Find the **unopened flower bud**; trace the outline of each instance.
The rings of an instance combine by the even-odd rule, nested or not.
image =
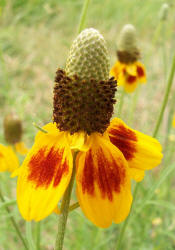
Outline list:
[[[4,131],[4,136],[6,141],[10,144],[14,144],[21,141],[22,133],[22,123],[18,116],[14,113],[9,113],[4,119],[3,125]]]
[[[165,21],[167,18],[169,9],[169,5],[167,3],[163,3],[165,4],[162,4],[159,15],[160,20]]]
[[[135,61],[140,57],[140,53],[137,45],[136,32],[136,30],[134,26],[130,24],[128,24],[124,26],[119,36],[119,40],[118,45],[117,54],[120,62],[127,63],[131,63]]]

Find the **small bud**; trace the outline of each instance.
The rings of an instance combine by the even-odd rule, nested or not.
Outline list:
[[[18,116],[14,113],[9,113],[4,119],[3,125],[4,131],[5,140],[10,144],[14,144],[20,141],[21,141],[22,133],[22,123]]]
[[[163,3],[165,4],[162,4],[159,15],[160,20],[164,21],[167,20],[168,13],[169,9],[169,5],[167,3]]]
[[[70,76],[77,75],[80,79],[87,80],[93,79],[98,81],[101,80],[107,80],[109,76],[109,60],[108,51],[106,45],[106,43],[102,35],[96,30],[92,28],[91,28],[83,30],[74,41],[71,47],[67,61],[65,70],[67,75]]]
[[[136,61],[139,57],[140,54],[139,51],[137,44],[136,34],[136,30],[134,26],[130,24],[128,24],[124,26],[119,36],[119,40],[118,45],[117,54],[119,58],[119,61],[126,63],[128,63]]]

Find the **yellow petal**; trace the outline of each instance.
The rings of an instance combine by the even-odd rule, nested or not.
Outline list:
[[[0,145],[0,172],[2,172],[7,171],[12,172],[19,167],[19,161],[11,146],[5,146],[1,144]]]
[[[16,151],[22,155],[26,155],[28,153],[28,149],[25,145],[24,142],[19,142],[15,144],[15,147]]]
[[[143,64],[139,62],[137,62],[137,76],[140,83],[146,83],[146,73],[145,68]]]
[[[114,118],[111,123],[107,130],[108,133],[111,141],[123,154],[128,162],[129,167],[133,169],[144,170],[152,169],[153,168],[159,165],[163,156],[161,152],[162,148],[159,142],[155,139],[149,136],[137,131],[130,128],[121,120],[118,118]],[[141,170],[140,175],[141,176],[134,178],[139,180],[143,178],[143,173]],[[139,171],[136,171],[136,174],[139,175]]]
[[[72,150],[87,151],[89,148],[88,144],[86,143],[87,139],[88,136],[84,133],[86,132],[81,131],[76,133],[75,132],[72,136],[68,131],[67,134],[68,142],[70,146],[70,147]]]
[[[38,221],[44,218],[54,211],[54,209],[64,193],[69,183],[71,176],[73,164],[72,156],[71,151],[67,143],[67,139],[64,132],[60,132],[56,134],[52,132],[47,134],[40,132],[36,137],[35,143],[32,148],[29,152],[21,167],[17,183],[17,201],[19,209],[24,219],[28,220],[32,220]]]
[[[174,128],[175,126],[175,114],[173,118],[173,123],[172,124]]]
[[[131,93],[135,91],[136,87],[138,86],[138,82],[136,77],[134,76],[128,76],[124,85],[124,88],[127,93]]]
[[[140,169],[132,168],[130,168],[130,172],[129,170],[131,178],[135,180],[137,182],[139,182],[143,180],[145,173],[145,171]]]
[[[79,152],[76,163],[77,167],[77,173],[76,177],[77,187],[77,195],[79,202],[81,208],[88,219],[93,222],[96,226],[104,228],[109,227],[114,220],[115,223],[119,223],[125,219],[129,213],[132,200],[130,181],[130,178],[128,172],[128,166],[126,161],[121,152],[107,140],[97,133],[90,135],[89,142],[91,146],[87,152]]]
[[[119,77],[119,76],[122,71],[124,67],[124,65],[118,61],[117,61],[111,69],[110,72],[110,76],[116,77],[115,78],[117,81]]]
[[[126,70],[127,74],[133,76],[137,76],[137,64],[136,63],[132,63],[130,64],[126,64]]]

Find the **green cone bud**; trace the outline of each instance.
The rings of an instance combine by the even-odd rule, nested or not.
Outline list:
[[[118,45],[118,49],[122,51],[133,52],[137,49],[136,30],[134,26],[130,24],[128,24],[124,26],[120,34],[119,39]]]
[[[6,141],[10,144],[14,144],[20,141],[21,141],[22,133],[22,123],[18,116],[14,113],[10,113],[12,114],[8,114],[4,119],[3,125],[4,131],[4,136]]]
[[[117,54],[121,62],[128,63],[136,61],[139,57],[140,54],[139,51],[137,44],[136,34],[136,30],[134,26],[130,24],[128,24],[124,26],[119,36],[119,40],[118,45]]]
[[[68,76],[72,76],[76,74],[80,79],[89,80],[89,79],[102,80],[107,80],[109,76],[109,58],[105,40],[104,39],[102,35],[96,30],[92,28],[88,28],[81,32],[78,36],[73,42],[67,61],[65,71]]]
[[[68,131],[72,134],[81,131],[83,131],[89,134],[96,132],[103,133],[109,125],[110,119],[113,113],[113,106],[115,102],[115,95],[117,83],[113,78],[109,79],[109,60],[105,40],[99,32],[92,28],[83,30],[81,33],[74,41],[70,51],[65,70],[58,69],[56,73],[54,89],[53,108],[53,119],[60,131]]]
[[[169,5],[166,3],[162,4],[162,7],[161,7],[159,15],[160,19],[160,20],[165,21],[167,18],[169,9]]]

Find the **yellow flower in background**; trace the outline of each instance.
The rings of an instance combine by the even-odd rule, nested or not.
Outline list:
[[[28,151],[24,143],[25,142],[21,142],[22,132],[22,125],[21,121],[17,116],[17,115],[13,113],[6,116],[4,120],[4,134],[6,141],[9,145],[7,146],[0,144],[0,172],[2,172],[7,171],[12,172],[18,168],[19,166],[19,162],[18,158],[16,154],[17,152],[21,154],[22,155],[26,155]]]
[[[146,78],[145,69],[143,64],[139,62],[135,62],[131,64],[122,63],[119,61],[117,61],[110,71],[111,76],[114,76],[118,83],[118,86],[123,86],[125,91],[128,93],[130,93],[134,91],[139,83],[146,83]]]
[[[136,32],[134,27],[130,24],[126,25],[125,25],[120,35],[117,52],[118,60],[114,65],[111,70],[110,73],[111,76],[114,76],[118,83],[118,86],[123,86],[125,91],[128,93],[130,93],[134,91],[138,85],[138,83],[146,83],[146,75],[144,65],[140,62],[138,60],[140,56],[140,54],[139,50],[137,46],[136,37]]]
[[[4,172],[7,171],[12,172],[19,167],[19,161],[11,146],[5,146],[1,144],[0,145],[0,172]]]
[[[53,109],[53,117],[54,123],[49,123],[42,128],[46,133],[39,131],[36,136],[34,144],[23,163],[18,174],[17,189],[17,201],[19,209],[24,219],[38,221],[43,219],[54,211],[63,195],[71,179],[73,168],[73,160],[76,151],[76,190],[77,198],[81,208],[88,219],[97,226],[104,228],[110,226],[112,222],[119,223],[123,221],[128,215],[132,203],[131,184],[131,179],[138,181],[142,180],[144,176],[144,171],[156,167],[160,162],[162,157],[160,143],[156,140],[128,127],[122,120],[115,118],[110,122],[111,117],[113,113],[113,106],[115,102],[116,82],[113,78],[108,79],[109,69],[109,62],[108,53],[104,39],[100,33],[91,28],[83,31],[74,41],[70,51],[65,70],[58,69],[56,75],[54,88]]]
[[[174,128],[175,126],[175,114],[173,117],[173,121],[172,124]]]
[[[21,141],[23,132],[22,125],[22,123],[18,116],[14,113],[9,113],[4,119],[3,127],[4,129],[4,134],[6,142],[11,145],[15,148],[16,152],[21,153],[19,154],[23,155],[27,154],[28,150],[24,143],[24,142]]]

